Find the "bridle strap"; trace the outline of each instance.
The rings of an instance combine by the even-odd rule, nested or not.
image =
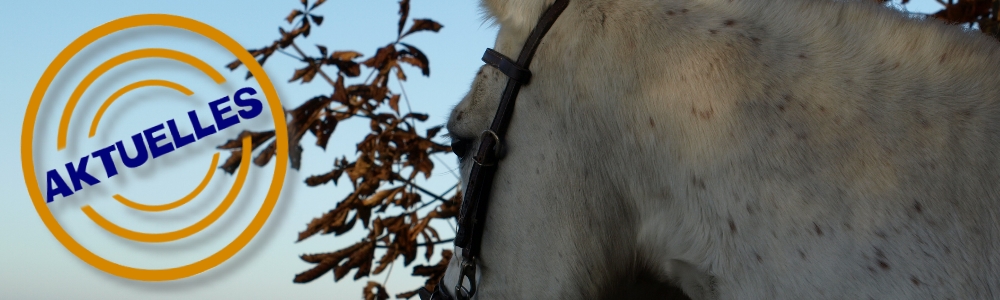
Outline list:
[[[492,49],[487,49],[482,59],[487,64],[499,70],[507,76],[511,80],[517,81],[524,85],[528,84],[530,80],[531,74],[530,70],[517,64],[509,58],[498,52]]]
[[[529,65],[543,37],[568,5],[569,0],[557,0],[544,13],[530,34],[521,51],[516,62],[511,64],[508,58],[491,49],[487,49],[483,59],[489,64],[496,66],[509,77],[501,98],[498,108],[489,130],[483,134],[475,158],[476,163],[472,168],[463,203],[460,212],[458,232],[454,244],[463,249],[462,256],[466,259],[474,259],[479,253],[482,233],[487,210],[490,191],[497,166],[495,162],[499,159],[500,149],[514,111],[514,105],[521,86],[530,79]],[[491,138],[486,138],[486,133],[491,133]]]
[[[474,159],[475,163],[472,168],[460,211],[458,229],[455,240],[455,246],[462,248],[462,273],[459,280],[458,287],[468,278],[473,288],[466,294],[459,292],[461,288],[456,288],[457,298],[462,299],[471,298],[475,293],[475,260],[479,254],[491,188],[497,167],[496,162],[501,158],[503,141],[513,114],[515,101],[522,85],[527,85],[531,78],[530,63],[542,39],[560,15],[569,4],[569,0],[556,0],[543,14],[525,42],[516,62],[492,49],[487,49],[483,57],[484,62],[498,69],[508,77],[498,108],[489,129],[483,132],[480,138],[480,144]],[[452,299],[443,289],[445,285],[439,283],[433,294],[421,288],[421,299]],[[467,264],[471,264],[472,268],[466,269]],[[471,270],[472,274],[467,274]]]

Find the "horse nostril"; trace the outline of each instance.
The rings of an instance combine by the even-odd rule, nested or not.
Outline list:
[[[464,139],[454,139],[451,144],[452,152],[456,154],[460,159],[463,158],[468,151],[471,146],[472,140]]]

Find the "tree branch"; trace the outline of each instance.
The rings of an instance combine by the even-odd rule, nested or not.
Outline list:
[[[319,74],[330,84],[332,88],[336,88],[336,85],[334,81],[322,70],[322,66],[318,67],[320,68],[317,68]],[[308,57],[297,45],[294,41],[290,44],[304,59]]]
[[[441,240],[431,243],[435,245],[442,244],[455,241],[454,240],[454,238],[451,238],[447,239]],[[380,249],[384,249],[388,248],[388,246],[378,245],[376,245],[375,248]],[[419,243],[421,244],[416,244],[416,247],[423,247],[427,245],[427,243]]]
[[[397,175],[397,180],[402,181],[411,186],[415,188],[421,192],[437,200],[446,202],[448,200],[439,195],[432,192],[414,183],[410,180],[405,180],[400,176]],[[456,185],[441,194],[445,194],[449,192],[454,189],[458,185]]]

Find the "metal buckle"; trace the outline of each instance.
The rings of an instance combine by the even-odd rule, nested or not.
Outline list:
[[[462,257],[461,270],[459,280],[455,287],[455,294],[458,299],[463,300],[471,299],[475,294],[477,290],[476,286],[477,286],[475,277],[476,269],[475,259],[470,260]],[[470,289],[466,289],[463,284],[467,278],[470,284]]]
[[[486,167],[490,166],[494,166],[501,157],[503,153],[502,145],[499,137],[494,131],[490,130],[484,130],[480,136],[480,148],[484,143],[481,142],[488,137],[494,139],[493,155],[492,160],[487,161],[485,157],[482,157],[478,155],[474,156],[473,159],[476,164]]]

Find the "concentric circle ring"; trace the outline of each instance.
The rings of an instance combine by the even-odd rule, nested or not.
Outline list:
[[[287,159],[279,159],[287,156],[288,147],[284,111],[272,83],[258,62],[237,42],[222,32],[204,23],[180,16],[161,14],[144,14],[120,18],[92,29],[75,40],[61,52],[45,70],[33,92],[27,108],[22,129],[21,144],[21,162],[26,185],[34,206],[42,221],[58,241],[72,253],[88,264],[110,274],[134,280],[147,281],[163,281],[180,279],[195,275],[217,266],[232,257],[250,242],[263,226],[276,206],[287,168]],[[145,26],[163,26],[184,29],[201,35],[212,40],[227,49],[245,65],[260,85],[268,103],[275,126],[276,152],[275,167],[270,186],[261,207],[248,226],[232,241],[220,250],[205,258],[187,265],[166,269],[141,269],[115,263],[93,253],[74,240],[57,221],[48,207],[38,184],[34,165],[33,148],[35,125],[41,103],[53,80],[70,59],[91,43],[110,34],[127,29]]]

